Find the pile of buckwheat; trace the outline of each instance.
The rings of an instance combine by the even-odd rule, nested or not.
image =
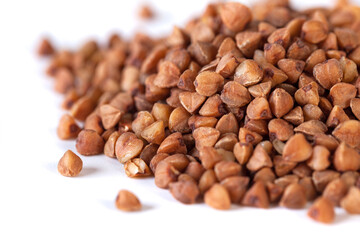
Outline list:
[[[251,9],[237,2],[210,4],[201,16],[188,22],[184,28],[174,27],[169,37],[156,39],[139,33],[128,41],[115,34],[110,37],[107,46],[101,47],[94,41],[89,41],[76,51],[55,50],[47,39],[43,40],[39,49],[39,55],[51,55],[51,61],[46,73],[54,78],[55,90],[64,95],[63,108],[70,111],[60,119],[57,132],[60,139],[76,139],[76,151],[83,156],[104,154],[123,163],[126,175],[133,178],[154,176],[156,186],[169,190],[175,199],[186,204],[203,202],[216,209],[227,210],[234,204],[262,208],[277,204],[286,208],[303,209],[308,201],[314,201],[308,212],[309,218],[329,224],[335,217],[334,208],[340,206],[351,214],[360,214],[360,79],[357,74],[360,63],[360,8],[342,1],[333,9],[318,8],[301,11],[291,9],[287,0],[276,0],[256,4]],[[82,168],[82,160],[69,149],[59,161],[58,170],[63,176],[77,176]],[[141,203],[130,191],[121,190],[115,204],[120,210],[131,211],[141,209]]]

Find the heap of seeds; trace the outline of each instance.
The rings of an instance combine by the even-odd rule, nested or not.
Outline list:
[[[334,206],[340,206],[350,213],[360,214],[360,80],[357,73],[360,62],[360,8],[343,3],[332,9],[318,8],[300,12],[290,8],[288,0],[276,0],[255,5],[251,10],[242,4],[233,2],[210,4],[201,16],[188,22],[184,28],[175,27],[167,38],[155,39],[140,33],[127,42],[116,34],[111,36],[106,46],[101,47],[94,41],[89,41],[77,51],[56,51],[46,39],[41,43],[39,54],[53,56],[46,73],[54,78],[55,90],[65,95],[62,107],[70,112],[59,119],[58,136],[62,139],[76,139],[76,150],[83,156],[102,154],[116,159],[123,164],[127,175],[134,178],[155,176],[155,183],[159,188],[168,189],[176,200],[186,204],[204,202],[213,208],[226,210],[233,204],[263,208],[276,204],[291,209],[305,208],[306,202],[316,200],[307,213],[314,220],[327,223],[334,221]],[[68,176],[78,175],[83,163],[71,152],[67,152],[59,164],[59,171]],[[139,209],[139,203],[135,196],[134,205],[125,209]],[[85,122],[81,128],[78,122]]]

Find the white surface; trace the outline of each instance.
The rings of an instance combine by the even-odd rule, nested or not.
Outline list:
[[[0,239],[161,239],[207,238],[252,239],[266,238],[289,239],[317,238],[328,239],[359,239],[358,229],[360,225],[360,216],[351,216],[338,209],[335,224],[328,226],[316,223],[306,217],[306,210],[297,211],[278,208],[263,210],[235,206],[229,211],[216,211],[202,204],[186,206],[173,199],[169,192],[156,188],[152,179],[137,180],[126,178],[121,164],[105,156],[83,157],[84,168],[80,176],[75,178],[63,178],[56,170],[57,162],[67,149],[75,150],[73,141],[59,141],[56,136],[56,126],[62,113],[59,107],[62,98],[54,94],[51,82],[43,73],[45,62],[39,60],[34,54],[34,49],[41,35],[45,34],[53,38],[58,46],[76,47],[91,35],[103,42],[113,30],[120,30],[128,36],[136,29],[144,29],[153,33],[167,33],[174,23],[181,24],[191,15],[203,9],[206,0],[157,1],[153,4],[160,15],[159,19],[150,24],[139,23],[134,16],[139,1],[73,1],[69,0],[57,1],[0,1],[0,107],[1,111],[0,122]],[[124,188],[132,191],[142,200],[144,211],[128,214],[116,210],[113,204],[117,191]],[[318,1],[307,1],[296,1],[298,5],[319,4],[330,3],[326,0]],[[165,20],[162,25],[158,25],[160,20]]]

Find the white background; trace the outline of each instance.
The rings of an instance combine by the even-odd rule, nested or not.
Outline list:
[[[42,73],[47,62],[36,57],[35,48],[41,36],[50,36],[58,46],[76,48],[90,36],[104,43],[111,32],[120,31],[126,36],[130,36],[133,31],[140,30],[154,34],[167,34],[174,23],[180,25],[192,16],[205,8],[206,0],[152,1],[159,17],[155,21],[148,23],[137,21],[135,12],[140,1],[76,1],[72,0],[52,1],[38,0],[28,1],[2,0],[0,4],[0,160],[0,239],[180,239],[216,239],[258,239],[262,237],[268,239],[316,239],[359,239],[360,216],[350,216],[338,208],[335,223],[329,226],[316,223],[306,217],[306,210],[288,210],[276,207],[269,210],[261,210],[235,206],[230,211],[216,211],[202,204],[186,206],[173,199],[169,192],[156,188],[152,179],[136,180],[127,178],[120,163],[104,156],[83,157],[84,168],[80,176],[75,178],[66,178],[58,174],[56,167],[59,159],[67,149],[75,150],[74,141],[59,141],[56,136],[57,123],[62,113],[60,109],[61,97],[52,91],[52,82]],[[132,190],[143,203],[143,211],[135,213],[123,213],[114,208],[114,199],[118,191],[123,188]],[[332,2],[325,0],[300,1],[296,1],[296,6],[304,7],[310,4],[323,5]]]

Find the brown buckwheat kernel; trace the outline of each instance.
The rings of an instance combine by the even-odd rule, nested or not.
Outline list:
[[[64,154],[63,156],[58,163],[58,164],[57,168],[60,174],[67,177],[72,177],[76,176],[81,172],[83,165],[83,163],[81,159],[74,153],[70,150],[67,150]]]
[[[323,197],[319,197],[308,210],[308,216],[316,221],[324,223],[330,223],[334,221],[335,215],[334,207],[332,203],[327,199]]]
[[[82,155],[86,156],[95,155],[103,153],[105,143],[103,139],[96,131],[92,130],[82,130],[79,134],[76,140],[76,148],[78,152]]]
[[[57,134],[59,138],[64,140],[69,139],[75,139],[78,135],[81,130],[79,126],[77,124],[73,117],[72,118],[69,114],[65,114],[61,117],[57,130]]]
[[[299,162],[307,160],[311,155],[312,153],[312,148],[310,144],[308,143],[303,134],[296,134],[289,139],[284,147],[283,154],[282,154],[284,159],[288,161]]]
[[[181,202],[185,204],[194,204],[200,192],[199,191],[198,187],[195,182],[189,181],[179,181],[175,183],[170,183],[170,187],[169,188],[170,192],[174,197],[176,199]]]
[[[220,6],[220,16],[223,22],[226,26],[228,28],[232,31],[234,32],[238,32],[244,29],[247,24],[251,21],[252,17],[252,15],[250,9],[243,5],[239,3],[235,2],[227,2],[229,3],[225,3]]]
[[[302,185],[301,185],[297,183],[293,183],[288,185],[285,189],[282,197],[280,201],[280,205],[287,208],[297,209],[302,208],[306,205],[307,200],[305,190]]]
[[[140,154],[143,147],[143,141],[137,138],[136,135],[130,132],[126,132],[119,136],[119,137],[116,142],[115,147],[115,153],[118,160],[122,163],[124,163],[133,158],[134,158]]]
[[[345,209],[348,213],[353,214],[360,214],[360,188],[354,186],[352,187],[351,187],[346,195],[341,201],[340,203],[341,207]]]
[[[259,182],[255,182],[253,186],[246,192],[244,197],[242,201],[242,204],[246,206],[261,208],[268,208],[270,204],[269,202],[269,198],[267,193],[263,182],[261,181],[257,181]]]
[[[124,211],[138,211],[140,210],[142,206],[138,198],[131,192],[127,190],[120,190],[118,194],[115,201],[115,205],[117,209]]]
[[[204,200],[206,204],[215,209],[222,210],[226,210],[230,208],[231,206],[231,201],[230,196],[227,190],[223,185],[215,183],[208,191],[207,190],[204,196]]]

